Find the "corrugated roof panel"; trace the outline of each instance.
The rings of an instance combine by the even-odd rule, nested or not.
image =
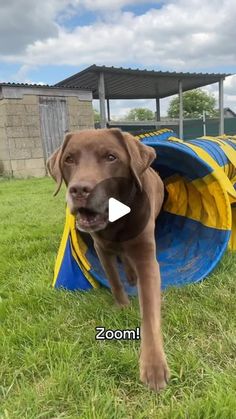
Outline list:
[[[71,87],[79,87],[88,86],[92,89],[94,98],[98,99],[98,81],[99,73],[103,72],[104,74],[106,97],[112,99],[144,99],[157,97],[162,98],[178,93],[178,82],[182,79],[183,91],[189,90],[217,82],[230,74],[188,73],[167,72],[150,70],[129,69],[112,67],[100,66],[92,65],[84,70],[56,84],[56,86]]]
[[[92,89],[88,87],[72,86],[63,86],[57,85],[39,84],[33,84],[23,83],[5,82],[1,82],[0,80],[0,86],[4,87],[17,87],[36,88],[44,88],[57,89],[63,88],[77,89],[86,90],[90,90]]]

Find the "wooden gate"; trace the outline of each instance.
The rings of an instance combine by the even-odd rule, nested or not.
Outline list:
[[[66,99],[61,97],[39,96],[40,115],[41,131],[44,151],[45,159],[46,159],[62,144],[65,133],[68,131],[68,113]]]

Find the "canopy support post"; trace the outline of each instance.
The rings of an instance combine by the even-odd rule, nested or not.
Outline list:
[[[108,98],[107,100],[107,119],[109,123],[111,119],[110,114],[110,102]]]
[[[105,128],[106,126],[106,118],[105,99],[105,86],[104,77],[104,73],[100,72],[102,73],[99,73],[98,90],[99,95],[100,113],[100,124],[101,128]]]
[[[160,98],[156,98],[156,122],[160,122],[161,117],[160,116]],[[159,124],[158,125],[157,123],[156,128],[158,128]]]
[[[219,82],[219,135],[224,135],[224,85],[223,87],[224,78],[221,78]]]
[[[182,80],[179,80],[179,138],[182,139],[183,139],[183,95],[182,84]]]

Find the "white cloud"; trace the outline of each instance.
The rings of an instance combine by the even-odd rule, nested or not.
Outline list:
[[[235,46],[236,28],[236,0],[213,0],[209,2],[199,2],[199,0],[169,0],[164,2],[156,1],[159,8],[149,9],[146,13],[137,16],[130,12],[123,12],[122,8],[127,5],[148,4],[149,0],[42,0],[36,3],[29,0],[10,0],[1,5],[0,24],[0,57],[4,62],[19,63],[23,65],[15,77],[20,81],[27,81],[29,69],[42,66],[53,65],[72,65],[81,68],[95,63],[109,65],[123,66],[132,65],[136,67],[182,71],[204,71],[204,69],[225,67],[236,66],[236,50]],[[85,10],[96,12],[98,19],[89,25],[70,28],[66,25],[66,19],[72,15],[81,14]],[[236,89],[236,77],[234,76],[225,80],[225,91],[226,103],[235,103]],[[217,95],[217,86],[207,88]],[[162,100],[162,115],[167,107]],[[116,104],[116,110],[122,109]]]
[[[137,16],[131,13],[120,13],[118,21],[111,20],[111,22],[100,20],[88,26],[79,26],[71,30],[56,25],[52,20],[48,28],[53,32],[46,37],[41,36],[29,43],[23,52],[16,54],[6,54],[1,58],[11,62],[17,61],[29,65],[35,65],[64,64],[81,66],[93,63],[123,65],[128,62],[149,67],[161,67],[180,70],[193,69],[223,65],[235,65],[236,57],[236,50],[234,44],[236,33],[236,4],[235,0],[227,0],[223,2],[216,0],[207,3],[194,0],[176,0],[162,5],[160,9],[151,9],[143,15]],[[89,8],[96,7],[101,9],[107,4],[108,0],[101,0],[94,2],[90,0],[53,0],[51,7],[45,6],[51,2],[42,1],[44,14],[49,16],[42,21],[44,29],[48,18],[52,19],[59,10],[66,6],[73,5],[73,7],[85,6]],[[120,7],[126,3],[132,3],[132,0],[117,0],[112,6]],[[220,10],[216,20],[215,16],[216,10]],[[28,3],[30,0],[21,0]]]
[[[235,113],[236,111],[236,75],[232,75],[227,77],[224,82],[224,107],[228,107],[232,109]],[[219,93],[219,88],[218,83],[209,86],[207,86],[203,89],[211,93],[216,97],[217,103],[216,107],[218,107]]]
[[[34,44],[37,41],[44,41],[50,38],[58,39],[58,26],[57,21],[64,22],[73,15],[80,14],[87,10],[99,13],[101,18],[102,15],[112,17],[115,12],[120,10],[125,6],[135,4],[135,5],[148,3],[147,0],[55,0],[40,0],[39,2],[30,0],[10,0],[6,1],[2,0],[0,7],[0,54],[8,56],[8,55],[22,53],[28,45]]]
[[[224,83],[224,90],[225,94],[232,95],[236,95],[236,75],[232,75],[232,76],[227,77]]]
[[[236,89],[236,74],[226,77],[224,81],[224,94],[225,106],[229,106],[230,108],[229,102],[233,102],[235,107]],[[218,101],[219,93],[219,85],[220,84],[216,83],[211,85],[203,87],[203,90],[213,94]]]
[[[57,37],[58,31],[58,27],[55,22],[55,18],[58,11],[66,5],[67,0],[53,0],[49,1],[43,0],[39,2],[28,0],[11,0],[5,1],[1,0],[0,25],[0,54],[5,55],[12,54],[16,55],[24,52],[26,46],[34,42],[38,39],[46,40],[49,37]]]

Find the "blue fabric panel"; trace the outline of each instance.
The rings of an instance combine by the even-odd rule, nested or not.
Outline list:
[[[159,133],[157,134],[151,132],[146,134],[148,136],[143,138],[139,137],[141,141],[145,143],[147,141],[151,138],[154,141],[163,141],[167,140],[171,137],[175,137],[178,138],[177,134],[172,130],[167,130],[169,131]],[[158,132],[160,132],[159,130]],[[143,134],[145,135],[145,133]]]
[[[143,142],[147,145],[152,146],[155,150],[157,154],[157,157],[153,163],[152,167],[159,172],[160,176],[163,178],[172,174],[177,173],[181,176],[186,176],[184,177],[190,180],[194,180],[205,176],[212,172],[211,167],[198,156],[194,151],[189,148],[183,143],[179,143],[160,141],[156,138],[152,137],[144,140]]]
[[[91,265],[92,267],[90,271],[90,273],[99,283],[108,288],[110,288],[110,286],[100,262],[95,251],[94,247],[90,245],[90,246],[86,253],[86,257]],[[136,295],[137,291],[136,287],[130,286],[127,281],[123,267],[121,262],[119,260],[118,263],[118,269],[120,277],[121,280],[128,295]]]
[[[77,290],[88,290],[92,288],[92,286],[84,275],[75,259],[72,254],[70,238],[69,236],[68,238],[64,255],[60,270],[56,281],[55,288],[63,288],[68,289],[72,291]]]
[[[229,139],[224,139],[225,144],[226,143],[236,150],[236,142]]]
[[[192,140],[188,141],[189,143],[200,147],[204,150],[221,166],[223,166],[227,164],[228,162],[228,160],[226,156],[218,144],[206,139],[195,139],[197,140]]]
[[[220,230],[207,227],[198,222],[184,217],[164,212],[159,216],[156,228],[156,238],[158,259],[160,264],[160,268],[162,277],[162,288],[175,285],[185,285],[192,282],[196,282],[201,280],[210,273],[217,264],[226,250],[231,231],[227,230]]]
[[[226,249],[230,235],[230,231],[226,230],[219,230],[207,227],[196,221],[180,216],[174,215],[166,212],[162,212],[158,219],[155,232],[157,247],[157,256],[160,266],[162,281],[162,289],[172,286],[179,286],[202,280],[216,266]],[[87,252],[86,256],[93,267],[90,272],[101,284],[109,288],[110,287],[94,249],[90,247]],[[123,268],[121,263],[118,263],[120,276],[127,292],[130,295],[137,295],[137,287],[131,287],[127,282]]]

